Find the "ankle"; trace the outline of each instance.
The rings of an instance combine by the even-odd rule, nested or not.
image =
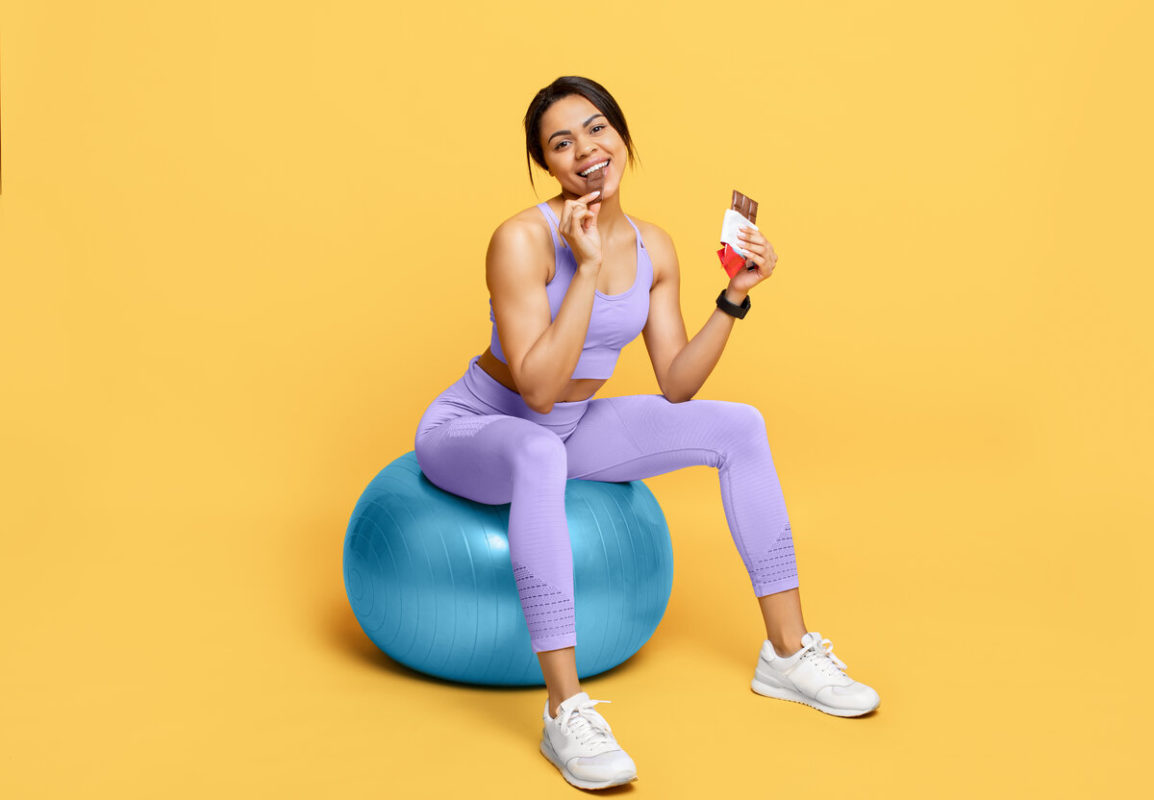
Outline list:
[[[769,640],[778,656],[782,657],[786,657],[795,653],[803,647],[801,640],[806,631],[788,633],[776,631],[767,635],[767,639]]]
[[[580,686],[570,691],[564,691],[558,692],[550,691],[548,699],[549,703],[549,715],[555,719],[559,705],[565,700],[581,691]]]

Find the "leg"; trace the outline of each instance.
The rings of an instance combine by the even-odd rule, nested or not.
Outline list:
[[[467,386],[456,386],[428,408],[419,425],[415,444],[418,462],[427,479],[443,489],[484,504],[510,503],[508,542],[510,557],[534,652],[538,655],[549,692],[540,750],[574,786],[600,789],[636,778],[636,766],[616,744],[599,714],[592,708],[597,702],[581,692],[575,665],[575,631],[572,554],[565,512],[566,452],[559,434],[541,425],[515,416],[487,413],[485,399]]]
[[[801,646],[801,639],[807,631],[802,615],[799,593],[799,589],[795,588],[758,597],[759,605],[764,620],[767,637],[778,655],[786,656],[796,652]]]
[[[575,664],[575,646],[537,653],[548,691],[549,715],[556,717],[558,706],[562,701],[581,691]]]
[[[575,646],[573,599],[572,553],[564,510],[566,462],[565,447],[557,435],[530,421],[503,415],[465,415],[422,429],[416,440],[417,459],[424,475],[438,487],[476,502],[491,504],[510,503],[509,551],[522,605],[535,653]]]
[[[747,404],[699,399],[675,404],[655,395],[594,399],[578,426],[566,442],[570,478],[615,481],[642,479],[688,466],[707,465],[718,468],[723,505],[731,533],[748,572],[764,618],[767,635],[777,650],[792,653],[801,647],[801,636],[806,632],[800,609],[797,572],[790,526],[784,500],[770,452],[764,421],[758,409]]]

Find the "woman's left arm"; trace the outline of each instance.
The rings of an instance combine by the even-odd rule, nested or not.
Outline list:
[[[649,251],[654,267],[654,281],[650,293],[650,309],[643,335],[660,389],[669,402],[683,402],[692,398],[700,389],[718,362],[736,318],[716,308],[699,332],[689,341],[680,307],[679,290],[679,266],[672,240],[664,231],[657,229],[660,235],[650,237]],[[742,245],[755,269],[742,269],[730,280],[726,290],[726,300],[740,306],[753,287],[771,275],[778,257],[770,244],[758,230],[743,228],[741,232]]]

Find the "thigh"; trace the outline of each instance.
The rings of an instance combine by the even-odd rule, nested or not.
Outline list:
[[[746,404],[702,399],[673,404],[659,394],[596,399],[592,401],[573,435],[566,441],[569,477],[593,480],[626,481],[647,478],[689,466],[722,466],[727,453],[749,441],[766,440],[764,422],[757,408]]]
[[[549,446],[560,448],[560,441],[555,434],[529,421],[505,415],[464,414],[430,427],[423,427],[417,437],[415,449],[419,466],[427,478],[440,488],[468,499],[487,504],[511,503],[515,470],[536,453],[548,454]]]

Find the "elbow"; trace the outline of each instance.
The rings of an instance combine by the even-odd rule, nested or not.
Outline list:
[[[540,414],[548,414],[552,410],[553,404],[552,402],[548,403],[543,403],[535,402],[533,403],[526,401],[526,405],[532,410]]]
[[[533,411],[542,414],[549,414],[555,402],[551,399],[547,400],[535,395],[522,394],[522,398],[526,405]]]
[[[696,389],[685,386],[678,376],[673,374],[672,363],[663,370],[657,371],[657,381],[663,397],[669,402],[674,404],[686,402],[694,396]]]
[[[543,414],[548,414],[551,410],[555,401],[553,397],[547,397],[537,388],[523,385],[526,381],[519,380],[514,375],[514,383],[517,387],[517,391],[525,405],[530,409],[535,412]]]

